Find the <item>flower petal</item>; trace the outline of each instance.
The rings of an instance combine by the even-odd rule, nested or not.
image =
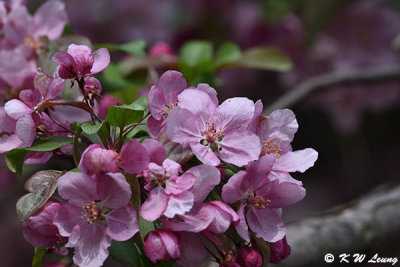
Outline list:
[[[72,172],[68,172],[63,175],[57,180],[58,192],[60,196],[64,199],[69,201],[69,204],[79,207],[90,203],[94,200],[98,200],[98,197],[96,193],[96,186],[95,181],[84,173]]]
[[[176,143],[180,143],[181,145],[186,146],[192,141],[195,142],[199,142],[202,138],[201,133],[203,125],[199,119],[187,109],[183,109],[179,107],[175,107],[169,114],[167,120],[167,135],[170,140]]]
[[[74,226],[79,225],[82,220],[81,218],[82,214],[82,208],[67,203],[59,207],[53,221],[54,225],[56,225],[60,234],[63,236],[68,237],[72,235],[74,231]]]
[[[220,183],[220,178],[221,174],[219,170],[215,167],[207,165],[201,165],[190,168],[186,173],[193,174],[196,178],[192,191],[195,197],[194,202],[203,202],[213,188]]]
[[[208,94],[200,90],[192,89],[187,89],[182,92],[178,97],[179,102],[179,107],[189,110],[190,112],[202,122],[202,125],[206,125],[206,122],[212,123],[211,119],[216,111],[217,107]]]
[[[248,228],[246,220],[244,213],[244,209],[245,207],[243,203],[241,203],[237,212],[238,215],[240,220],[238,224],[235,227],[236,230],[238,234],[241,238],[247,242],[250,242],[249,234],[248,232]]]
[[[35,139],[36,135],[36,125],[34,121],[31,116],[28,115],[28,116],[21,118],[17,121],[16,128],[16,133],[20,140],[22,140],[27,147],[28,145],[28,147],[32,145]]]
[[[283,223],[282,219],[278,216],[274,210],[266,208],[260,210],[253,207],[250,207],[246,215],[247,222],[250,229],[255,233],[257,237],[261,238],[268,242],[275,242],[281,239],[285,236],[286,232],[286,228]]]
[[[105,48],[100,48],[92,53],[94,60],[93,65],[90,71],[90,74],[95,74],[100,72],[104,70],[110,63],[110,55],[109,51]]]
[[[150,221],[154,221],[160,217],[165,211],[167,207],[168,203],[168,198],[164,191],[164,189],[160,186],[158,186],[150,191],[148,197],[141,207],[140,213],[142,217],[146,220]]]
[[[107,175],[103,176],[97,178],[97,190],[99,197],[103,204],[109,207],[114,209],[126,206],[129,202],[131,195],[131,191],[130,186],[123,175],[120,173],[108,173]]]
[[[313,166],[318,157],[318,152],[310,148],[305,149],[301,150],[291,152],[291,151],[284,154],[278,159],[277,159],[273,169],[275,170],[289,172],[305,172],[309,168]]]
[[[287,109],[279,109],[281,110],[276,110],[271,113],[266,119],[261,122],[259,131],[259,135],[262,141],[273,139],[277,139],[284,142],[291,142],[298,128],[298,124],[294,114],[291,110]]]
[[[169,70],[171,71],[166,71],[160,78],[157,84],[157,88],[162,91],[165,97],[165,103],[169,105],[174,103],[177,102],[177,97],[183,90],[187,88],[186,80],[185,79],[182,73],[181,73],[177,71]]]
[[[60,1],[48,1],[43,4],[36,12],[34,16],[34,22],[36,27],[35,34],[39,36],[47,36],[50,40],[54,40],[61,36],[63,32],[64,28],[68,21],[67,14],[65,10],[65,4]]]
[[[54,62],[60,65],[60,67],[58,71],[59,76],[64,79],[70,79],[74,78],[77,74],[77,65],[73,57],[68,53],[63,51],[58,51],[60,52],[55,53],[52,58]]]
[[[142,144],[146,149],[149,155],[149,161],[158,164],[160,164],[165,160],[166,156],[166,152],[164,148],[160,142],[156,140],[152,139],[145,139],[142,143]]]
[[[239,131],[247,129],[248,126],[254,116],[255,109],[254,102],[247,98],[241,97],[236,97],[225,100],[218,108],[216,121],[216,125],[217,129],[222,128],[227,136],[231,131]]]
[[[134,174],[139,173],[146,169],[149,164],[149,155],[145,146],[138,142],[134,141],[129,141],[124,144],[121,150],[120,154],[118,158],[118,162],[121,168],[125,170],[128,173]]]
[[[14,119],[15,120],[28,116],[32,113],[32,109],[24,103],[21,101],[17,99],[13,99],[5,103],[4,109],[8,116]]]
[[[164,94],[161,90],[154,86],[150,89],[150,91],[148,97],[149,108],[150,112],[155,120],[159,120],[163,119],[163,114],[167,113],[166,107],[167,103]]]
[[[0,154],[7,152],[13,149],[18,147],[22,147],[24,144],[25,143],[21,140],[19,138],[16,134],[11,134],[13,135],[2,135],[0,138]]]
[[[200,161],[204,164],[215,166],[219,165],[220,164],[220,160],[219,159],[211,149],[210,146],[206,146],[202,145],[199,141],[197,142],[192,142],[190,145],[192,151]]]
[[[168,201],[168,205],[164,213],[165,217],[172,218],[176,215],[182,215],[189,211],[190,211],[193,206],[194,202],[194,198],[193,193],[189,192],[190,191],[186,191],[179,194],[169,196]]]
[[[223,186],[222,191],[222,199],[227,203],[233,203],[243,198],[247,188],[244,188],[242,185],[245,180],[251,178],[247,176],[247,172],[243,171],[239,171],[239,172],[230,177],[227,183]]]
[[[124,241],[129,239],[140,230],[139,227],[139,223],[136,210],[130,206],[126,206],[121,208],[113,210],[105,215],[104,215],[106,219],[107,225],[106,231],[109,236],[113,239],[119,241]]]

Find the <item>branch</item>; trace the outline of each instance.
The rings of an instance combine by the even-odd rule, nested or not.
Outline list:
[[[293,266],[299,267],[304,266],[325,266],[324,255],[331,252],[335,257],[335,262],[338,263],[339,254],[344,253],[367,253],[367,257],[371,258],[377,252],[393,253],[400,248],[400,185],[394,186],[385,185],[354,202],[335,209],[330,212],[314,218],[308,218],[289,225],[287,235],[289,244],[292,249],[292,254],[278,265],[273,265],[286,267]],[[383,254],[380,256],[393,257],[393,255]]]
[[[304,81],[274,102],[266,108],[264,110],[263,114],[266,115],[270,114],[274,110],[289,107],[306,97],[311,93],[320,89],[324,89],[339,85],[348,84],[371,83],[396,80],[400,80],[400,66],[392,66],[394,67],[382,69],[383,68],[366,69],[359,71],[344,73],[333,73],[317,76]]]

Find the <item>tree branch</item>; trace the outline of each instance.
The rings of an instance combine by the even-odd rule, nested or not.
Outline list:
[[[393,257],[395,256],[386,253],[394,252],[400,248],[400,185],[394,186],[385,185],[380,187],[369,194],[352,203],[337,208],[319,217],[305,219],[289,225],[287,235],[289,244],[292,249],[292,254],[286,259],[276,266],[288,267],[293,266],[299,267],[304,266],[325,266],[324,255],[331,252],[335,257],[335,262],[338,263],[339,254],[344,253],[367,253],[367,259],[371,258],[376,253],[385,251],[385,254],[380,256]]]
[[[270,114],[273,110],[289,107],[306,97],[311,93],[320,89],[324,89],[339,85],[348,84],[371,83],[385,81],[400,80],[400,66],[392,66],[394,67],[384,69],[380,68],[368,69],[347,73],[333,73],[317,76],[306,80],[279,98],[265,109],[264,110],[263,114],[266,115]]]

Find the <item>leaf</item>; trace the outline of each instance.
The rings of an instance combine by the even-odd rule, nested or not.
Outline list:
[[[227,162],[221,159],[220,159],[222,163],[226,165],[233,173],[237,173],[242,170],[241,168],[233,164]]]
[[[254,236],[253,239],[255,242],[256,248],[261,254],[263,258],[263,263],[262,267],[267,267],[270,259],[270,248],[269,243],[265,241],[261,238],[258,238]],[[254,245],[253,241],[252,244]]]
[[[99,123],[101,122],[96,121],[96,123],[94,124],[91,122],[84,122],[79,126],[81,127],[83,132],[89,135],[92,135],[97,134],[97,133],[103,125],[103,122]]]
[[[286,14],[292,11],[295,7],[299,5],[299,1],[297,0],[264,0],[262,5],[263,9],[264,15],[267,20],[272,22],[277,21],[283,17]]]
[[[56,189],[56,184],[57,180],[62,174],[52,171],[39,171],[33,175],[27,180],[25,184],[25,188],[29,193],[21,197],[17,202],[16,207],[18,218],[21,222],[25,220],[31,216],[43,206],[48,200],[52,196]]]
[[[203,75],[206,73],[212,73],[214,69],[212,60],[213,56],[213,47],[211,43],[206,41],[190,41],[184,44],[180,52],[179,63],[179,67],[182,72],[186,78],[190,81],[195,80],[196,76]]]
[[[131,124],[136,123],[142,120],[145,110],[147,110],[147,99],[143,96],[133,103],[129,105],[114,106],[110,106],[107,114],[106,121],[110,123],[110,125],[115,126],[122,128],[126,126]]]
[[[143,260],[143,256],[140,250],[136,244],[130,240],[122,242],[117,242],[119,241],[112,240],[111,245],[108,250],[109,250],[111,257],[120,262],[126,263],[135,266],[145,266]]]
[[[130,87],[132,86],[131,82],[126,79],[122,74],[120,70],[117,65],[110,63],[109,65],[103,72],[104,79],[105,79],[107,83],[111,84],[115,87],[123,88],[126,87]]]
[[[79,146],[78,148],[79,142],[79,138],[81,134],[82,130],[81,126],[79,125],[76,130],[74,136],[73,143],[73,147],[72,149],[74,162],[76,167],[78,167],[81,159],[81,153],[79,150]]]
[[[145,52],[146,46],[146,44],[144,40],[137,40],[124,44],[119,46],[119,47],[121,50],[136,56],[142,57],[146,55],[146,50]]]
[[[45,254],[47,250],[47,248],[45,247],[41,248],[35,248],[35,253],[32,262],[32,267],[42,267],[42,261],[43,257]]]
[[[241,58],[230,66],[235,67],[244,67],[261,69],[265,70],[280,71],[286,71],[292,69],[292,64],[290,60],[284,53],[277,49],[272,47],[257,47],[244,51]]]
[[[142,237],[145,237],[149,232],[154,230],[155,228],[153,223],[144,219],[141,216],[140,218],[140,229]]]
[[[219,48],[216,54],[214,63],[216,68],[218,68],[226,64],[233,63],[239,60],[241,55],[241,52],[239,47],[234,43],[230,42],[226,42]]]
[[[36,141],[31,147],[25,148],[17,148],[10,151],[6,153],[6,163],[10,170],[20,175],[22,172],[23,164],[26,154],[30,151],[42,152],[47,151],[52,151],[65,145],[73,143],[73,139],[67,137],[61,136],[49,136]]]

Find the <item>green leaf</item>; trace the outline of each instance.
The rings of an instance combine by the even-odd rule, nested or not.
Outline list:
[[[145,110],[147,110],[147,99],[143,96],[136,101],[129,105],[113,106],[109,107],[106,119],[108,123],[113,126],[117,126],[121,128],[131,124],[136,123],[142,120]]]
[[[144,40],[136,40],[119,46],[119,48],[123,51],[132,54],[132,55],[142,57],[146,55],[146,50],[145,52],[146,46],[146,44]]]
[[[216,68],[218,68],[224,65],[236,62],[240,59],[241,53],[240,48],[234,43],[230,42],[226,42],[219,48],[216,54],[215,61],[214,63]]]
[[[154,230],[155,228],[153,223],[144,219],[140,216],[140,229],[142,237],[144,238],[149,232]]]
[[[80,125],[82,129],[83,132],[89,135],[92,135],[97,134],[97,133],[103,125],[103,122],[99,123],[101,122],[96,121],[96,123],[94,124],[91,122],[84,122]]]
[[[110,65],[103,71],[104,80],[105,79],[107,83],[111,84],[115,87],[123,88],[126,87],[130,87],[132,86],[131,82],[126,79],[122,74],[118,66],[112,63],[108,64]]]
[[[261,254],[263,258],[263,263],[262,267],[267,267],[270,259],[270,248],[269,243],[264,240],[261,238],[254,237],[255,242],[257,246],[257,249]]]
[[[119,241],[112,240],[111,245],[108,250],[109,250],[111,257],[120,262],[130,264],[134,266],[145,266],[143,260],[143,256],[140,250],[136,244],[130,240],[122,242],[117,242]]]
[[[247,50],[242,53],[242,56],[236,63],[232,64],[236,67],[244,67],[261,69],[265,70],[280,71],[286,71],[292,69],[292,64],[290,60],[284,53],[277,49],[272,47],[258,47]]]
[[[48,151],[52,151],[65,145],[73,143],[73,139],[67,137],[61,136],[49,136],[36,141],[31,147],[25,148],[17,148],[10,151],[6,153],[6,163],[9,169],[21,176],[24,161],[26,154],[30,151],[43,152]]]
[[[283,17],[286,14],[292,11],[295,7],[299,5],[299,1],[297,0],[264,0],[263,3],[263,8],[264,14],[267,20],[270,21],[277,21]]]
[[[241,168],[235,165],[222,160],[223,159],[220,159],[222,163],[226,165],[233,173],[237,173],[242,170]]]
[[[206,41],[190,41],[184,44],[180,52],[179,63],[179,68],[187,79],[191,81],[197,77],[195,76],[201,75],[204,73],[212,73],[214,69],[212,60],[213,56],[213,47],[211,43]]]
[[[35,253],[32,262],[32,267],[42,267],[42,261],[43,257],[47,250],[47,248],[45,247],[41,248],[35,248]]]

